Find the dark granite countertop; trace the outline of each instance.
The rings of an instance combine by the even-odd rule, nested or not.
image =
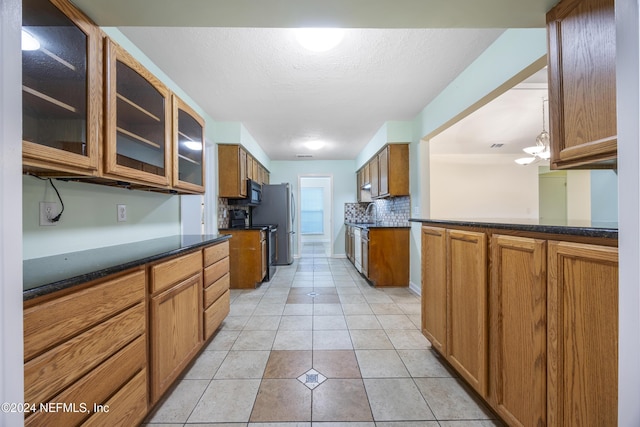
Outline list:
[[[220,228],[219,231],[240,231],[261,230],[266,230],[270,227],[266,225],[258,225],[254,226],[248,226],[237,228]]]
[[[230,235],[218,234],[216,235],[178,235],[75,252],[27,260],[23,261],[23,301],[103,277],[154,261],[229,239]]]
[[[363,229],[380,228],[409,228],[412,226],[408,222],[404,224],[391,223],[387,222],[379,222],[375,223],[365,222],[345,222],[345,225],[353,226],[358,227]]]
[[[451,219],[447,220],[441,219],[427,219],[411,218],[409,221],[445,227],[448,226],[462,226],[486,228],[532,232],[563,235],[581,236],[586,237],[618,239],[618,224],[609,222],[605,223],[592,222],[588,221],[564,221],[566,222],[554,221],[546,222],[533,219]]]

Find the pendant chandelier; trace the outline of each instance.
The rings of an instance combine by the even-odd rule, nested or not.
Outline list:
[[[546,129],[546,124],[545,103],[549,100],[542,98],[542,124],[543,122],[542,130],[536,138],[536,144],[523,149],[524,152],[530,155],[530,157],[525,157],[514,160],[515,162],[521,165],[527,165],[535,162],[545,160],[543,161],[549,160],[551,154],[550,151],[550,139],[549,134]]]

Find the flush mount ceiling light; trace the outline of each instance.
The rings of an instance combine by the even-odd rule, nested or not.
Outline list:
[[[294,30],[298,41],[302,46],[309,50],[316,52],[322,52],[327,51],[337,46],[342,40],[344,36],[344,29],[336,28],[299,28]]]
[[[32,51],[40,49],[40,44],[38,40],[33,35],[22,29],[21,42],[21,49],[24,51]]]
[[[325,145],[326,144],[322,141],[318,140],[313,140],[315,141],[309,141],[305,143],[305,145],[308,149],[313,150],[318,150],[324,147]]]
[[[546,118],[544,104],[549,100],[542,98],[542,118],[543,128],[539,135],[536,138],[536,145],[524,148],[523,151],[532,157],[527,157],[516,159],[515,162],[521,165],[527,165],[540,160],[549,160],[550,156],[550,139],[549,134],[546,129]]]

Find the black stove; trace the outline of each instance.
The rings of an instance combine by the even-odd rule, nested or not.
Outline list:
[[[278,224],[252,224],[252,226],[257,227],[267,227],[268,229],[267,243],[268,263],[267,273],[264,281],[268,281],[274,276],[276,272],[277,254],[277,236]]]

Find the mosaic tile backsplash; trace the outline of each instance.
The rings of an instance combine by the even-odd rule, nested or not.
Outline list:
[[[369,203],[345,203],[344,216],[345,222],[373,222],[373,218],[371,214],[377,209],[378,221],[395,226],[403,226],[408,225],[408,221],[410,217],[410,196],[398,197],[373,201],[376,207],[371,209],[369,213],[366,213],[366,209]]]
[[[228,213],[229,209],[237,209],[246,210],[248,213],[249,207],[233,206],[229,206],[227,198],[218,198],[218,213],[217,218],[218,228],[220,229],[229,228],[229,217]]]

